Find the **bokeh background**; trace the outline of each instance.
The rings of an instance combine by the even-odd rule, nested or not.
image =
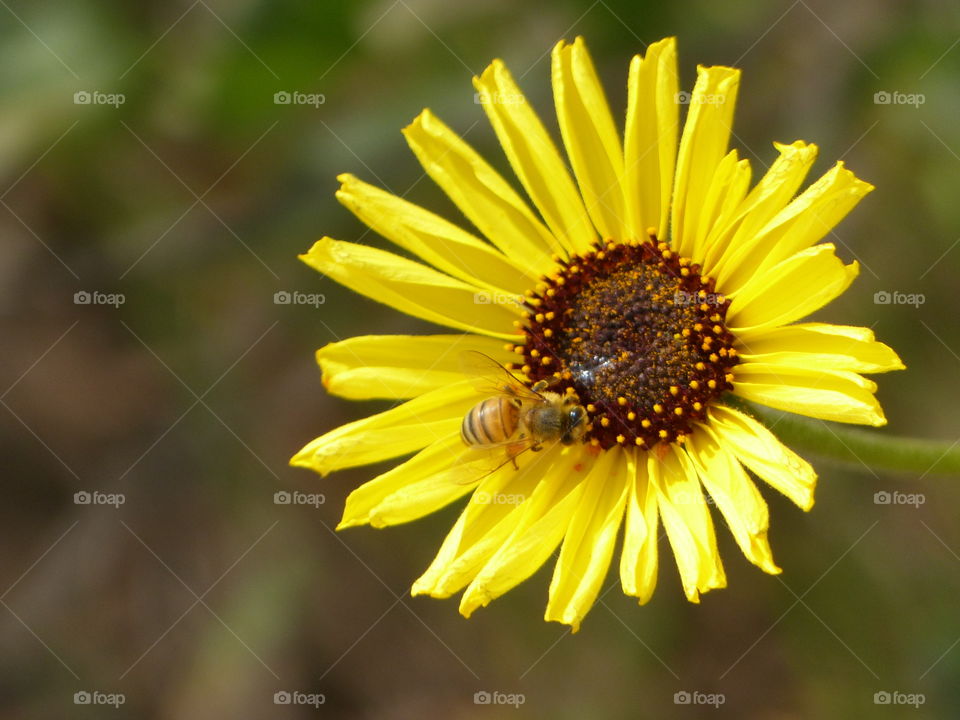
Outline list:
[[[900,352],[911,370],[879,379],[890,431],[950,440],[960,437],[958,296],[960,137],[960,9],[948,1],[640,2],[626,0],[451,3],[442,0],[38,3],[4,0],[0,9],[0,338],[0,445],[2,449],[0,620],[0,716],[7,718],[507,717],[950,718],[960,712],[960,533],[957,479],[895,474],[816,461],[821,477],[815,510],[805,515],[771,491],[772,543],[784,575],[772,578],[749,566],[718,524],[730,585],[694,606],[684,600],[665,538],[657,594],[643,609],[621,595],[615,577],[577,636],[542,620],[549,568],[466,622],[451,602],[408,597],[409,584],[427,566],[459,507],[404,527],[332,533],[347,492],[383,468],[362,468],[322,478],[286,466],[289,456],[317,434],[387,406],[327,397],[312,358],[317,346],[358,333],[429,332],[429,327],[343,290],[296,261],[322,234],[384,246],[333,199],[338,172],[351,172],[452,217],[457,214],[420,170],[398,131],[428,105],[503,170],[508,168],[469,83],[493,57],[503,57],[554,133],[548,51],[558,39],[585,35],[618,117],[622,118],[628,60],[651,40],[679,35],[682,85],[692,87],[697,62],[744,68],[733,142],[760,172],[776,156],[770,141],[803,138],[822,147],[813,178],[839,158],[878,187],[836,231],[842,257],[863,263],[859,281],[820,317],[870,327]],[[317,507],[274,504],[277,490],[323,493]],[[875,705],[876,692],[923,694],[920,708]],[[123,693],[119,708],[75,704],[77,692]],[[674,704],[681,691],[724,694],[722,707]],[[478,691],[524,695],[520,707],[475,705]],[[282,690],[324,696],[320,708],[273,703]],[[921,506],[874,504],[882,490],[923,494]],[[275,304],[278,291],[324,294],[320,306]],[[879,291],[923,294],[923,305],[875,304]],[[76,292],[123,294],[120,306],[75,303]],[[275,104],[275,92],[322,93],[316,105]],[[75,503],[82,491],[123,495],[120,506]],[[911,102],[877,102],[882,92],[923,96]]]

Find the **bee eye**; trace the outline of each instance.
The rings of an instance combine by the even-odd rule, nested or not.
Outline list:
[[[561,438],[561,443],[565,445],[570,445],[574,443],[582,433],[577,432],[585,416],[585,411],[582,407],[578,406],[569,410],[566,415],[566,421],[567,428]]]

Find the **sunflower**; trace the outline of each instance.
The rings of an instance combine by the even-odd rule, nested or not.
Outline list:
[[[623,527],[619,572],[622,590],[643,604],[651,598],[657,578],[660,523],[670,543],[687,600],[726,584],[709,504],[714,504],[747,560],[771,574],[779,573],[768,542],[768,508],[750,472],[807,511],[812,507],[817,473],[745,410],[741,399],[819,419],[879,426],[886,422],[872,383],[861,375],[904,368],[896,354],[865,328],[797,321],[837,298],[858,274],[858,263],[844,264],[824,237],[873,188],[839,163],[798,194],[818,148],[802,141],[774,145],[780,155],[752,188],[750,163],[728,147],[740,72],[728,67],[700,67],[692,93],[678,91],[675,38],[656,42],[630,61],[625,131],[620,135],[582,37],[553,48],[551,73],[556,113],[569,167],[502,61],[494,60],[473,85],[518,181],[532,204],[428,109],[402,131],[424,169],[475,227],[477,234],[347,174],[336,197],[366,225],[420,260],[324,236],[300,259],[353,291],[418,318],[459,331],[455,334],[362,336],[328,344],[317,353],[326,390],[343,398],[398,400],[391,409],[339,427],[309,443],[290,462],[321,473],[413,455],[350,493],[339,528],[368,524],[377,528],[416,520],[469,494],[461,515],[412,592],[443,598],[464,590],[459,609],[465,617],[528,578],[558,550],[544,619],[577,627],[598,597]],[[507,367],[527,387],[547,387],[585,409],[583,442],[547,444],[538,452],[522,452],[492,472],[479,472],[480,462],[465,462],[461,423],[483,396],[460,359],[465,350],[483,354]],[[688,110],[680,133],[680,105]]]

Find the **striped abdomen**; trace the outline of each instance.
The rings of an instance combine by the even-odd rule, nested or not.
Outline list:
[[[499,396],[486,399],[476,405],[465,415],[461,428],[461,436],[465,444],[474,447],[487,447],[508,441],[516,432],[519,420],[519,409],[511,398]]]

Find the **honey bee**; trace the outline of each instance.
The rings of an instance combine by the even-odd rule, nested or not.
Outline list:
[[[505,450],[506,457],[493,470],[510,461],[517,468],[516,458],[527,450],[538,452],[548,445],[559,443],[569,445],[582,440],[587,430],[587,412],[574,395],[564,395],[548,390],[550,383],[544,379],[528,388],[517,380],[506,368],[482,353],[466,353],[469,362],[487,369],[486,377],[493,382],[484,387],[491,395],[479,402],[465,414],[461,427],[461,438],[468,448],[484,451]],[[492,378],[489,371],[494,371]]]

